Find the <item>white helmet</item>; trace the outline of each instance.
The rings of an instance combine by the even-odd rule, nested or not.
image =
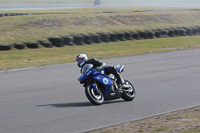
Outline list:
[[[77,65],[78,67],[82,67],[84,65],[88,58],[87,58],[86,54],[80,54],[76,57]]]

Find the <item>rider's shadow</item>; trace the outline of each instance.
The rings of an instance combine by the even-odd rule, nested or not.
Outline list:
[[[75,107],[83,107],[96,106],[89,102],[77,102],[75,103],[63,103],[51,104],[41,105],[37,105],[35,106],[41,107],[48,106],[60,108]],[[112,101],[105,101],[102,105],[110,104],[115,103],[126,102],[124,101],[119,100],[116,100]]]
[[[81,107],[94,106],[89,102],[80,102],[76,103],[61,103],[53,104],[39,105],[35,105],[40,107],[47,106],[48,106],[60,108],[74,107]]]

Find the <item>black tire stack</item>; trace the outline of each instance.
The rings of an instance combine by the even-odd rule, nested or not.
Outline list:
[[[40,47],[40,45],[46,48],[52,48],[53,46],[58,47],[62,47],[65,45],[69,46],[78,45],[98,43],[102,43],[113,42],[131,40],[150,39],[158,38],[175,37],[182,36],[186,36],[199,35],[200,33],[200,26],[196,26],[194,27],[180,27],[164,29],[157,29],[141,31],[130,31],[124,32],[104,33],[88,34],[70,35],[72,36],[55,37],[49,38],[46,40],[34,42],[16,43],[15,43],[11,45],[0,45],[0,49],[1,51],[10,50],[14,47],[14,48],[19,49],[23,49],[27,47],[27,48],[36,49]],[[2,14],[5,15],[14,15],[12,14]],[[18,14],[13,14],[16,15],[20,15]]]
[[[78,36],[74,36],[73,43],[77,45],[83,45],[84,44],[83,41],[83,36],[81,35],[76,35]]]
[[[56,38],[48,38],[48,39],[52,44],[54,46],[59,47],[63,47],[63,39],[58,37],[54,37]]]
[[[73,41],[73,37],[71,36],[64,36],[66,37],[62,37],[63,43],[63,45],[73,46],[74,45]]]
[[[25,45],[29,48],[34,49],[39,48],[39,44],[36,42],[31,43],[33,42],[25,42]]]
[[[92,39],[91,35],[87,34],[82,35],[83,37],[83,42],[86,44],[92,44],[93,42],[92,43]]]
[[[13,46],[14,44],[14,48],[21,50],[25,48],[25,44],[21,43],[20,44],[14,43]]]
[[[43,41],[38,41],[39,44],[46,48],[52,48],[53,47],[52,43],[47,40]]]
[[[0,45],[0,50],[3,51],[11,50],[12,49],[12,45]]]

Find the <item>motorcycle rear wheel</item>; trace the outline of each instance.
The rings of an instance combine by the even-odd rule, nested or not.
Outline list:
[[[102,90],[98,90],[98,92],[95,92],[94,88],[91,86],[89,85],[85,87],[85,93],[89,101],[95,105],[101,105],[104,101],[104,97],[102,92],[100,91]]]
[[[130,86],[129,90],[128,88],[126,92],[125,90],[122,94],[122,99],[124,99],[126,101],[132,101],[135,97],[135,92],[136,94],[134,86],[131,84],[132,83],[127,80],[123,80],[125,81],[125,84],[129,84]]]

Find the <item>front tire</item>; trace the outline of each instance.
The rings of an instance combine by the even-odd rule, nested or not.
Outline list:
[[[95,92],[94,88],[90,85],[89,85],[85,87],[85,93],[89,101],[95,105],[101,105],[104,101],[104,97],[102,92],[100,91],[102,90],[98,90],[98,92]]]
[[[124,80],[126,85],[130,85],[130,88],[123,92],[122,95],[122,99],[124,99],[126,101],[132,101],[135,97],[135,92],[136,94],[134,86],[127,80]]]

